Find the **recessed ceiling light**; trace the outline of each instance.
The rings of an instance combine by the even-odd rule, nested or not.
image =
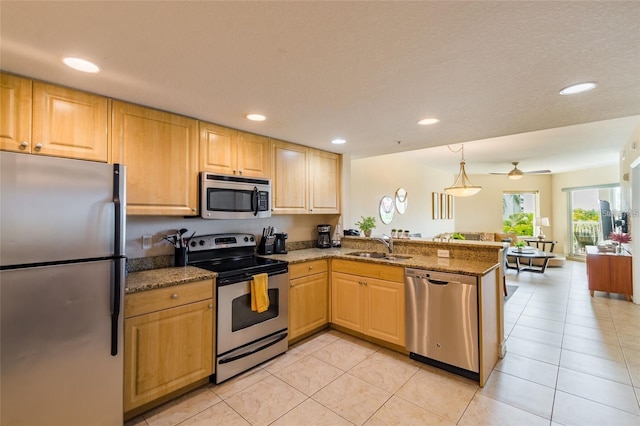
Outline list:
[[[91,73],[97,73],[101,70],[97,65],[93,64],[93,63],[83,59],[71,57],[66,57],[61,60],[66,64],[66,65],[74,69],[82,72]]]
[[[330,142],[333,144],[337,144],[335,145],[344,144],[346,143],[346,140],[342,139],[335,139]]]
[[[559,91],[559,95],[568,95],[580,93],[588,91],[594,89],[598,84],[594,82],[584,82],[568,86]]]
[[[436,118],[424,118],[426,119],[422,119],[416,124],[421,125],[430,125],[438,123],[440,120]]]
[[[246,118],[253,121],[262,121],[266,120],[266,117],[264,115],[258,114],[248,114],[247,113]]]

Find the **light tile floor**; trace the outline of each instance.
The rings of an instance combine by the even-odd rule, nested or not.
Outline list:
[[[640,425],[640,306],[627,302],[619,295],[597,293],[595,298],[589,297],[584,263],[568,262],[564,268],[550,268],[543,274],[507,270],[508,284],[520,286],[505,305],[505,333],[508,337],[506,357],[499,362],[483,389],[471,381],[411,360],[407,357],[336,331],[323,332],[295,345],[285,354],[220,385],[205,386],[127,422],[127,426],[190,425],[480,425]]]

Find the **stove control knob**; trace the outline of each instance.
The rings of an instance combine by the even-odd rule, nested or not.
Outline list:
[[[204,246],[205,245],[205,241],[204,240],[200,240],[199,243],[200,246]]]
[[[252,242],[256,241],[255,240],[255,239],[252,235],[250,238],[251,243]]]
[[[246,235],[244,238],[244,242],[248,242],[249,240],[249,239]]]
[[[194,241],[192,241],[191,243],[190,241],[190,246],[193,247],[194,247],[198,244]]]

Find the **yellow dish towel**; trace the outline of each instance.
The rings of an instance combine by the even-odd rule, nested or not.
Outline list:
[[[268,295],[268,273],[263,273],[261,274],[257,274],[253,276],[253,280],[251,282],[251,307],[252,311],[257,311],[259,314],[268,310],[270,301]]]

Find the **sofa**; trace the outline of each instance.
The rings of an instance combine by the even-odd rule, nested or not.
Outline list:
[[[464,240],[477,241],[491,241],[500,242],[502,241],[509,242],[512,247],[518,240],[517,234],[513,233],[473,232],[457,232],[466,238]],[[551,267],[561,267],[565,265],[566,260],[564,256],[557,253],[555,258],[550,259],[548,266]],[[510,264],[515,263],[515,259],[508,256],[507,260]],[[543,262],[541,260],[533,260],[534,264]]]

